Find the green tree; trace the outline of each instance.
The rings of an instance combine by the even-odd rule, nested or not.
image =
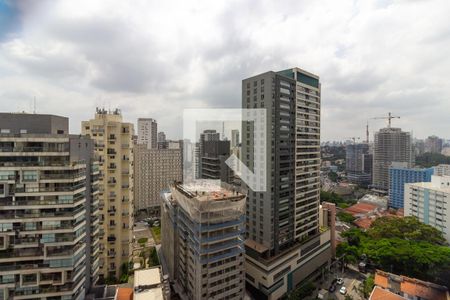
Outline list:
[[[416,164],[421,167],[427,168],[438,165],[439,164],[450,164],[450,157],[448,157],[439,153],[425,153],[416,157]]]
[[[128,282],[129,274],[129,266],[128,262],[126,262],[121,265],[120,272],[121,273],[119,281],[121,283],[126,283]]]
[[[149,261],[149,265],[152,266],[156,266],[160,264],[156,249],[154,246],[150,251]]]
[[[337,256],[345,255],[346,263],[355,258],[366,256],[369,263],[383,270],[445,285],[450,287],[450,249],[445,243],[442,233],[431,227],[425,224],[421,223],[416,219],[411,217],[401,218],[389,217],[391,218],[381,218],[374,222],[369,230],[365,232],[359,229],[352,229],[342,234],[343,237],[347,238],[347,242],[340,243],[337,248]]]
[[[110,276],[105,279],[105,284],[108,285],[112,285],[117,283],[117,281],[116,277],[112,276]]]
[[[304,299],[309,296],[311,296],[315,289],[315,286],[310,282],[306,282],[305,284],[296,289],[288,295],[288,300],[299,300]]]
[[[336,204],[341,203],[345,203],[345,200],[340,196],[334,192],[330,192],[322,191],[320,193],[320,198],[322,202],[324,201]]]
[[[336,182],[337,182],[339,177],[337,173],[332,171],[331,170],[328,174],[328,177],[331,181]]]
[[[358,291],[363,298],[365,299],[369,298],[370,295],[374,287],[374,276],[372,275],[370,275],[359,285],[358,290]]]
[[[340,221],[348,223],[352,223],[356,218],[351,214],[343,211],[341,211],[337,213],[337,217],[338,217]]]
[[[371,227],[367,232],[369,236],[374,239],[387,238],[397,238],[416,241],[426,241],[434,244],[445,245],[446,241],[441,232],[437,229],[429,225],[420,222],[417,218],[413,217],[396,218],[390,217],[382,217],[375,220]]]

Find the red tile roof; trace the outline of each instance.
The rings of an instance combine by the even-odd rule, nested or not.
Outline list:
[[[442,286],[432,283],[401,275],[397,275],[377,270],[375,276],[374,284],[380,287],[391,289],[395,286],[400,286],[400,291],[395,291],[399,293],[404,293],[409,295],[419,297],[424,299],[437,300],[448,300],[450,296],[446,287]],[[393,286],[390,282],[395,280],[395,284]]]
[[[366,217],[358,219],[357,220],[353,222],[357,227],[364,229],[368,229],[374,221],[374,219],[372,218],[364,218]]]
[[[117,290],[116,299],[114,300],[133,300],[133,289],[131,288],[120,288],[120,286]]]
[[[403,297],[393,293],[387,290],[381,288],[377,286],[375,286],[369,298],[369,300],[402,300],[407,299]]]
[[[344,210],[354,216],[360,214],[367,214],[367,213],[375,211],[377,208],[375,205],[366,203],[358,203],[354,205],[345,209]]]

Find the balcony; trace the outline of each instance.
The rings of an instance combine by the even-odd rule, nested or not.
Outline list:
[[[104,128],[92,128],[91,131],[93,133],[103,133],[105,132]]]
[[[58,199],[50,200],[41,200],[43,201],[35,200],[15,200],[17,201],[5,200],[2,204],[3,208],[8,208],[6,207],[10,206],[14,209],[22,209],[19,207],[26,207],[26,209],[30,209],[29,208],[25,206],[39,206],[40,209],[41,207],[42,206],[52,206],[67,205],[71,206],[79,204],[85,200],[85,196],[82,196],[72,200],[56,200]],[[42,207],[42,209],[45,208],[47,207]]]
[[[32,299],[46,298],[44,294],[50,294],[67,292],[74,291],[79,288],[80,283],[67,283],[63,285],[57,285],[38,288],[39,289],[27,290],[20,291],[18,290],[14,291],[12,295],[15,296],[14,297],[27,296],[26,300],[31,295],[36,295],[36,297]]]
[[[86,187],[84,184],[76,184],[78,185],[68,186],[61,186],[49,187],[29,188],[18,188],[16,187],[14,191],[16,193],[43,193],[64,192],[73,192],[79,190],[77,189],[82,189]]]
[[[76,230],[77,227],[85,223],[85,219],[77,223],[74,223],[70,221],[65,221],[59,225],[48,225],[42,226],[41,224],[37,224],[33,229],[27,228],[24,226],[14,226],[11,231],[29,232],[47,230],[54,230],[69,229]]]
[[[115,155],[118,153],[114,150],[116,149],[108,148],[107,150],[107,154],[110,155]]]
[[[59,249],[47,249],[47,257],[70,256],[74,256],[80,249],[85,247],[86,246],[82,243],[79,243],[74,247]]]
[[[85,172],[81,172],[74,174],[67,174],[61,173],[63,174],[57,174],[45,173],[41,172],[40,176],[40,180],[60,180],[65,179],[72,180],[87,176]]]
[[[29,248],[26,248],[22,249],[15,249],[11,250],[11,249],[4,251],[0,251],[0,261],[6,260],[13,261],[20,261],[21,259],[30,258],[34,259],[34,258],[38,259],[39,257],[43,257],[43,252],[41,249]]]
[[[39,218],[74,218],[74,216],[81,212],[85,211],[85,210],[84,206],[80,208],[73,211],[68,211],[46,212],[42,212],[34,213],[32,212],[26,213],[18,211],[9,212],[5,213],[0,213],[0,218],[7,219],[18,219]]]
[[[23,247],[36,246],[37,248],[40,239],[37,237],[29,237],[27,238],[14,238],[14,248],[19,248]]]
[[[20,146],[10,147],[6,146],[8,147],[0,147],[0,152],[10,152],[21,153],[25,152],[32,153],[42,152],[53,153],[57,153],[63,155],[67,155],[69,149],[60,149],[57,147],[50,147],[46,146],[42,147],[26,147]]]

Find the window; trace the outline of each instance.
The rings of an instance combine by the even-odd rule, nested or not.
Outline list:
[[[28,182],[36,182],[38,178],[38,171],[23,171],[23,176],[22,180]]]

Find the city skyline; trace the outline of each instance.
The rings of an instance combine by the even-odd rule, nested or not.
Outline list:
[[[350,136],[364,136],[366,121],[373,117],[386,115],[389,110],[403,118],[394,121],[393,126],[414,132],[414,137],[426,138],[430,133],[445,138],[450,90],[444,80],[448,63],[444,56],[450,43],[445,12],[449,4],[443,1],[426,2],[366,1],[334,3],[295,2],[280,7],[263,1],[259,6],[245,1],[237,11],[234,3],[165,4],[156,6],[152,3],[92,3],[80,1],[75,4],[67,1],[31,3],[1,1],[0,14],[7,19],[8,26],[0,26],[0,111],[33,111],[36,98],[36,112],[68,116],[71,130],[76,134],[80,129],[79,123],[96,107],[120,108],[126,121],[136,122],[139,117],[154,117],[161,125],[160,129],[174,139],[180,138],[182,108],[240,108],[240,81],[268,69],[284,69],[292,65],[299,65],[321,76],[323,87],[323,140],[344,140]],[[382,121],[370,120],[370,135],[386,124]],[[321,35],[313,35],[309,28],[321,29]],[[291,36],[296,40],[308,42],[292,43]],[[166,18],[170,10],[174,18]],[[410,19],[422,20],[411,24]],[[169,104],[172,113],[166,112]]]
[[[450,46],[449,0],[328,0],[242,1],[66,0],[0,0],[0,299],[83,300],[229,300],[335,299],[374,300],[382,298],[450,300],[450,133],[450,86],[446,77],[450,62],[446,55]]]

